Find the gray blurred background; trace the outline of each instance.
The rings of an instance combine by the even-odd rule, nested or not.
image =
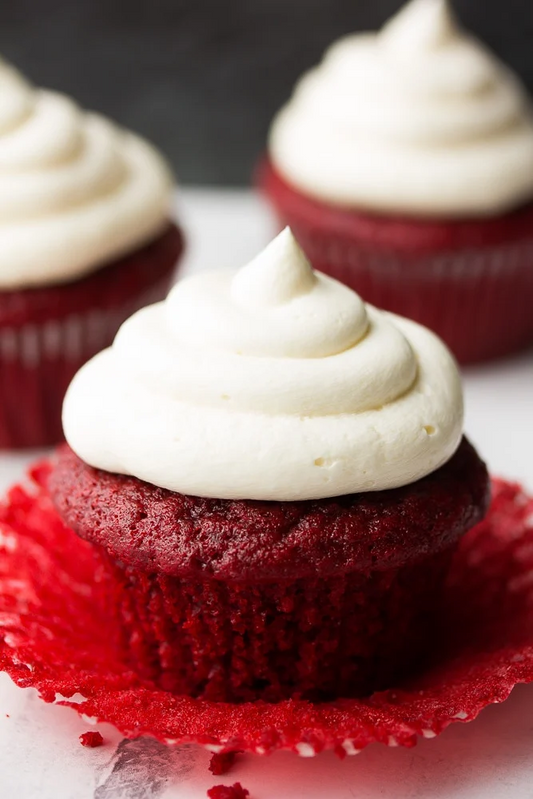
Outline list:
[[[377,29],[402,3],[395,0],[35,0],[0,0],[0,50],[38,84],[68,92],[87,108],[99,110],[152,139],[172,160],[182,183],[240,185],[249,182],[253,163],[263,148],[270,118],[289,94],[297,76],[319,60],[326,46],[340,35],[360,29]],[[519,73],[533,91],[533,0],[452,0],[458,16]]]

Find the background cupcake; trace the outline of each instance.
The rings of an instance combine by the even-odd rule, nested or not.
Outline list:
[[[165,689],[215,700],[277,700],[284,697],[326,698],[359,695],[389,685],[429,652],[428,642],[441,587],[459,538],[483,515],[487,500],[487,473],[480,459],[462,435],[462,393],[454,360],[436,336],[414,323],[367,307],[352,290],[312,269],[288,230],[243,270],[207,273],[179,282],[166,301],[141,310],[123,325],[113,345],[83,366],[67,392],[64,410],[66,445],[57,455],[49,480],[49,491],[63,521],[83,538],[98,546],[105,566],[95,579],[108,581],[113,610],[120,618],[122,656],[142,677]]]
[[[290,224],[316,267],[355,287],[369,302],[406,315],[435,329],[463,362],[503,355],[533,341],[533,319],[529,311],[533,296],[533,128],[530,103],[516,78],[477,41],[459,29],[445,0],[413,0],[377,34],[350,35],[330,48],[322,64],[301,79],[290,102],[276,116],[271,130],[268,161],[260,169],[259,182],[282,221]]]
[[[66,96],[32,87],[13,67],[0,63],[0,323],[0,448],[42,446],[61,440],[60,409],[65,390],[74,373],[91,356],[111,342],[120,324],[136,309],[166,295],[182,245],[181,235],[170,217],[172,178],[167,166],[149,144],[99,116],[83,112]]]

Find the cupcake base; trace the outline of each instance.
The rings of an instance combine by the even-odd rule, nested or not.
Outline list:
[[[515,485],[495,480],[492,505],[487,518],[464,537],[454,557],[446,584],[439,642],[428,641],[424,668],[396,683],[392,688],[363,699],[344,699],[318,704],[306,701],[218,703],[165,692],[135,672],[122,660],[120,620],[114,612],[114,594],[98,549],[81,540],[60,522],[45,487],[50,466],[33,469],[33,487],[15,486],[0,511],[2,557],[0,561],[0,669],[7,671],[18,686],[36,688],[44,700],[68,705],[95,722],[110,722],[130,739],[149,734],[168,744],[195,742],[217,752],[242,750],[263,755],[284,748],[307,757],[332,748],[341,756],[354,754],[372,742],[412,747],[419,736],[434,737],[452,723],[473,720],[484,706],[505,700],[516,683],[533,681],[533,501]]]
[[[174,225],[170,225],[157,239],[141,249],[77,281],[62,285],[31,289],[0,292],[0,449],[15,449],[50,446],[62,440],[61,411],[64,394],[74,375],[83,364],[103,348],[110,345],[120,325],[135,311],[147,304],[164,299],[171,285],[177,261],[183,246],[181,233]]]
[[[438,470],[411,485],[385,491],[298,502],[268,502],[204,499],[163,490],[135,478],[112,474],[87,466],[66,445],[57,452],[47,485],[60,517],[80,536],[98,547],[112,591],[123,658],[140,675],[163,689],[219,701],[280,700],[286,698],[325,700],[340,696],[360,696],[389,685],[421,660],[436,619],[445,574],[461,536],[484,516],[488,500],[488,478],[484,464],[465,438],[452,458]]]
[[[452,554],[452,548],[412,565],[367,574],[355,573],[320,579],[272,583],[230,583],[217,580],[193,581],[141,573],[131,568],[121,568],[101,551],[115,582],[115,598],[126,661],[142,677],[165,690],[216,701],[246,702],[260,699],[271,702],[301,698],[323,701],[339,697],[363,696],[389,686],[422,661],[435,620],[437,602]]]
[[[289,225],[315,268],[347,284],[373,305],[412,319],[435,331],[463,364],[501,357],[533,344],[533,316],[530,311],[533,301],[533,203],[514,212],[492,219],[435,221],[382,215],[333,207],[308,198],[286,183],[268,161],[258,169],[257,182],[283,225]]]

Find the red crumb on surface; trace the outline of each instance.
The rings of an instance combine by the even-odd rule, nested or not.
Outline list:
[[[235,752],[219,753],[213,754],[209,764],[209,771],[214,775],[219,776],[228,773],[234,764],[236,757],[240,752],[233,751]]]
[[[80,735],[79,739],[82,746],[90,748],[95,748],[103,745],[103,738],[100,732],[94,731],[89,731]]]
[[[237,782],[232,786],[217,785],[207,791],[207,796],[211,799],[246,799],[249,795],[249,791],[241,786],[241,784]]]

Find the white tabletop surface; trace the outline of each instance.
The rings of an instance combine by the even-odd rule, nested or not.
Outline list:
[[[422,740],[414,749],[404,750],[375,745],[342,762],[329,752],[309,760],[285,753],[268,757],[242,756],[228,775],[214,778],[208,771],[209,754],[192,746],[169,749],[150,740],[124,741],[111,726],[98,725],[106,744],[94,750],[81,747],[77,736],[91,728],[72,710],[42,703],[33,690],[18,690],[5,675],[0,675],[0,799],[205,799],[207,787],[239,781],[250,790],[250,799],[446,799],[453,797],[464,799],[533,799],[533,686],[518,686],[505,704],[488,708],[472,724],[456,724],[435,740]],[[466,429],[494,473],[518,479],[533,491],[533,352],[506,361],[465,371]],[[188,190],[180,192],[180,215],[187,230],[189,246],[182,274],[202,269],[242,265],[266,243],[275,229],[264,207],[247,192]],[[20,476],[33,455],[0,456],[0,486],[2,490]]]

